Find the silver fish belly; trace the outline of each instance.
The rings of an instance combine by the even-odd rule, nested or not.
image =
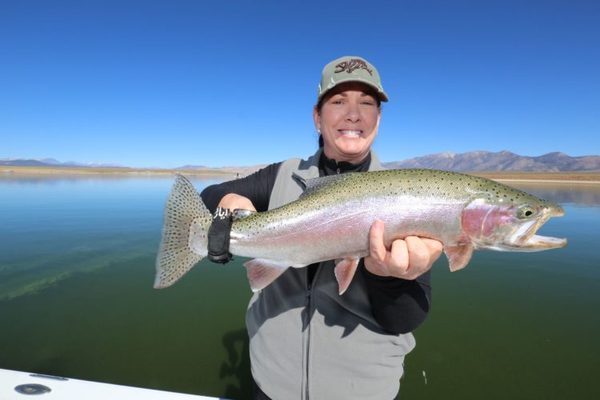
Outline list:
[[[251,214],[232,223],[230,252],[235,255],[254,258],[246,264],[251,287],[255,290],[265,287],[289,267],[301,267],[325,260],[340,260],[335,271],[342,291],[347,288],[360,258],[368,255],[369,244],[368,233],[373,221],[380,220],[385,223],[384,242],[389,246],[395,240],[413,235],[442,241],[451,271],[458,270],[467,265],[474,249],[486,249],[512,251],[537,251],[566,246],[566,240],[535,235],[536,231],[548,218],[565,214],[561,207],[526,193],[484,178],[444,171],[409,169],[346,174],[307,181],[305,193],[297,200],[274,210]],[[165,224],[157,261],[155,287],[160,288],[173,284],[207,254],[207,234],[212,218],[192,184],[179,175],[165,207]]]

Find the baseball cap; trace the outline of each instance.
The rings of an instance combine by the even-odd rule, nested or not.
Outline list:
[[[354,56],[344,56],[328,63],[323,69],[321,81],[318,87],[318,102],[330,90],[341,83],[348,82],[362,82],[372,87],[378,95],[381,101],[388,102],[388,97],[382,86],[379,74],[375,67],[362,57]]]

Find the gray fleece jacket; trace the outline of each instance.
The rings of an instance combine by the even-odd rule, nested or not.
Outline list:
[[[270,285],[253,295],[247,310],[246,323],[249,335],[252,374],[260,389],[273,400],[329,400],[336,399],[353,400],[389,400],[395,397],[399,389],[399,380],[403,373],[404,357],[416,346],[412,333],[393,335],[383,330],[373,317],[363,275],[357,273],[348,290],[341,297],[337,291],[337,284],[333,271],[333,261],[321,263],[310,285],[307,278],[307,268],[290,268]],[[293,174],[305,179],[319,177],[318,166],[320,151],[307,160],[293,159],[284,162],[280,167],[270,199],[269,208],[275,208],[297,199],[303,191]],[[369,170],[382,169],[377,157],[373,154]]]

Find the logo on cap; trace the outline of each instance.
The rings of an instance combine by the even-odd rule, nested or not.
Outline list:
[[[372,69],[369,68],[365,61],[358,59],[352,59],[338,63],[335,67],[334,73],[339,73],[344,72],[351,73],[358,69],[365,69],[372,77]]]

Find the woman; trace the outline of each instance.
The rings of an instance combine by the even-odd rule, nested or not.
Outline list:
[[[391,399],[397,394],[405,356],[415,345],[411,332],[425,319],[430,305],[430,267],[441,253],[442,243],[430,239],[411,237],[394,241],[388,249],[383,242],[384,221],[375,221],[369,233],[370,255],[363,260],[349,288],[343,295],[339,295],[331,261],[311,265],[306,268],[290,268],[271,284],[253,296],[248,307],[246,323],[250,339],[250,357],[257,399]],[[263,211],[294,201],[303,191],[295,175],[306,179],[333,174],[382,169],[371,147],[377,134],[381,113],[381,102],[388,100],[376,69],[363,58],[346,56],[325,65],[313,114],[315,126],[320,136],[320,149],[307,160],[293,159],[271,165],[245,178],[209,187],[202,192],[202,198],[212,212],[217,207]]]

